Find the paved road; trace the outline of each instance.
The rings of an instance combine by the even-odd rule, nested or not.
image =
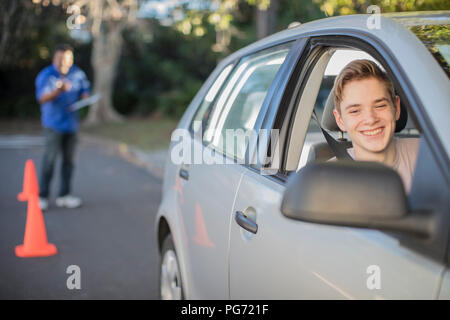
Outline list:
[[[6,143],[4,137],[0,137],[0,299],[157,299],[157,275],[156,248],[153,228],[154,218],[161,196],[161,181],[142,168],[136,166],[120,158],[112,148],[81,139],[78,148],[74,181],[74,194],[83,198],[84,206],[76,209],[60,209],[53,204],[59,181],[59,162],[56,168],[52,187],[53,193],[49,210],[44,213],[48,239],[57,246],[59,252],[56,256],[43,258],[17,258],[14,253],[14,246],[23,243],[27,207],[26,203],[17,201],[17,195],[21,190],[25,161],[29,158],[33,159],[39,173],[43,148],[39,138],[32,140],[25,138],[16,143]],[[67,290],[66,282],[69,275],[65,271],[69,265],[78,265],[81,270],[81,290]]]

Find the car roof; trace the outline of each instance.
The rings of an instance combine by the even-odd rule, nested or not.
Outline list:
[[[372,35],[378,38],[395,37],[396,33],[392,34],[392,29],[407,31],[408,27],[416,25],[445,24],[450,24],[450,10],[448,11],[434,11],[410,12],[384,13],[380,15],[380,22],[381,26],[388,24],[389,28],[369,29],[367,25],[368,18],[372,16],[371,14],[359,14],[339,16],[325,18],[312,21],[290,28],[281,31],[253,43],[242,49],[235,52],[230,57],[243,55],[257,48],[265,46],[272,43],[277,42],[291,38],[293,39],[305,35],[313,35],[316,33],[325,34],[329,32],[335,33],[339,30],[346,31],[350,30],[358,32]]]
[[[421,25],[429,25],[450,24],[450,11],[424,11],[422,12],[403,12],[389,13],[383,14],[384,17],[389,18],[406,27]]]

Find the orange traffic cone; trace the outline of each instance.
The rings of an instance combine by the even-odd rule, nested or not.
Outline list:
[[[195,242],[199,245],[206,247],[215,248],[215,247],[214,243],[212,243],[208,235],[208,234],[204,220],[201,207],[197,202],[195,205],[195,207],[196,233],[194,237],[194,242]]]
[[[29,196],[29,195],[33,194],[34,195],[38,195],[39,193],[38,181],[36,176],[36,172],[33,160],[29,159],[26,162],[24,174],[23,187],[23,192],[19,193],[17,197],[19,201],[27,201]]]
[[[23,245],[15,246],[15,253],[17,257],[41,257],[54,255],[58,252],[56,246],[47,242],[47,238],[45,225],[43,215],[38,202],[39,202],[38,195],[34,194],[28,195],[27,219]]]

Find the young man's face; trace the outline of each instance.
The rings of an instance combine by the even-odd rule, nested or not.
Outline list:
[[[340,113],[335,108],[334,113],[337,123],[341,130],[347,132],[352,141],[355,152],[363,153],[368,155],[385,151],[391,142],[395,129],[395,124],[400,115],[400,101],[397,96],[394,106],[389,97],[388,91],[383,82],[375,78],[369,78],[367,79],[351,81],[344,86],[340,108]]]
[[[53,63],[58,71],[59,72],[64,75],[67,74],[70,68],[73,64],[73,55],[72,51],[68,50],[66,51],[59,51],[55,52],[55,54],[53,58]]]

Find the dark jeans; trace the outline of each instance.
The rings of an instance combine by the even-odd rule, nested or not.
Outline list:
[[[71,180],[74,167],[74,157],[76,141],[77,140],[76,133],[61,133],[49,128],[44,128],[45,144],[45,150],[41,169],[40,182],[39,186],[40,190],[39,197],[48,198],[49,194],[49,189],[53,174],[55,163],[58,153],[62,152],[61,180],[59,192],[59,196],[64,196],[70,193]]]

